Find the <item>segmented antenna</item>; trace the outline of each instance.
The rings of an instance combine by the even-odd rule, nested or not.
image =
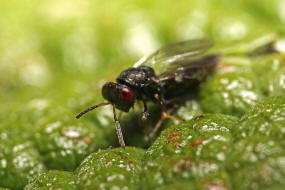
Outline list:
[[[97,105],[90,107],[78,114],[76,117],[78,120],[80,118],[87,113],[99,107],[106,106],[104,105],[108,105],[111,103],[108,102],[106,103],[101,103]]]
[[[119,121],[118,121],[115,110],[115,104],[113,104],[113,113],[115,122],[116,130],[120,146],[125,149],[125,143],[124,141],[122,132]],[[105,106],[110,104],[112,103],[108,102],[106,103],[102,103],[88,108],[77,115],[76,118],[78,119],[87,113],[99,107]]]

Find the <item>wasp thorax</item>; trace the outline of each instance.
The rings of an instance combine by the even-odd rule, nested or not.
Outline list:
[[[103,97],[111,103],[116,105],[116,109],[117,108],[123,111],[128,112],[130,108],[134,105],[135,98],[134,93],[130,88],[125,85],[120,84],[111,82],[106,82],[108,83],[105,83],[102,89],[102,93]]]

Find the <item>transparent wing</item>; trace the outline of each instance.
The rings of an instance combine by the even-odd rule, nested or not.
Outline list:
[[[210,54],[208,55],[203,55],[196,59],[192,60],[187,60],[179,62],[179,66],[168,69],[167,71],[162,73],[158,76],[158,80],[159,80],[161,85],[163,86],[165,99],[173,98],[186,92],[190,92],[194,89],[203,81],[212,74],[215,68],[219,61],[219,54]]]
[[[197,40],[192,40],[184,41],[168,45],[168,46],[163,47],[147,57],[144,57],[137,62],[133,67],[137,67],[143,65],[151,67],[155,70],[156,74],[158,75],[178,66],[181,62],[190,61],[196,59],[213,46],[213,42],[209,40],[205,39],[195,39]]]

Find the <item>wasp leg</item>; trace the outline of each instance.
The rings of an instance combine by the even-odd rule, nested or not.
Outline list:
[[[155,93],[157,94],[154,94],[154,97],[159,103],[162,107],[163,110],[167,110],[165,105],[166,105],[164,101],[164,97],[163,99],[159,94]]]
[[[179,103],[180,99],[176,97],[173,97],[175,98],[164,100],[163,100],[165,104],[165,105],[169,105],[174,106],[172,105],[177,106]]]
[[[149,139],[152,139],[155,134],[161,126],[164,120],[168,118],[171,119],[176,120],[180,122],[185,122],[185,120],[183,120],[172,115],[168,113],[165,102],[166,102],[164,98],[161,96],[158,95],[160,94],[155,94],[154,96],[155,98],[160,104],[162,108],[162,112],[160,120],[159,120],[152,131],[149,135]],[[175,110],[170,110],[170,112],[171,112]]]
[[[144,108],[143,112],[142,113],[142,120],[145,121],[149,115],[149,114],[146,102],[143,100]]]
[[[154,136],[162,124],[162,122],[166,119],[164,118],[160,118],[160,119],[156,124],[154,128],[150,134],[149,135],[149,140],[151,140]]]
[[[185,120],[183,120],[167,113],[168,112],[162,111],[161,117],[160,119],[156,124],[154,128],[150,134],[149,135],[149,139],[152,139],[158,130],[161,126],[164,120],[168,118],[171,119],[176,120],[180,122],[185,122]]]
[[[150,80],[158,84],[159,84],[160,80],[155,77],[151,77]]]
[[[113,106],[113,111],[115,123],[117,134],[119,142],[119,143],[121,146],[121,147],[125,149],[125,141],[124,143],[123,135],[121,129],[120,124],[116,116],[115,105],[114,103]]]

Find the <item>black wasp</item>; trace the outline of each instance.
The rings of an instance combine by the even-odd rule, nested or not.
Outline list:
[[[102,88],[102,95],[108,102],[99,104],[91,107],[78,114],[76,117],[77,119],[93,109],[110,104],[113,106],[114,119],[120,146],[125,147],[120,125],[115,112],[116,108],[125,112],[128,112],[130,108],[134,106],[135,100],[141,100],[144,105],[144,109],[142,113],[142,119],[145,120],[149,116],[146,101],[151,101],[159,105],[162,109],[162,118],[155,127],[150,135],[152,137],[159,127],[163,119],[168,118],[179,120],[181,120],[169,114],[168,111],[173,104],[172,100],[188,92],[191,93],[191,90],[207,77],[214,69],[218,62],[219,55],[213,54],[206,54],[204,53],[214,45],[211,41],[204,39],[200,39],[196,40],[190,40],[176,43],[163,47],[147,57],[144,57],[135,64],[134,67],[129,68],[120,73],[115,82],[106,82]]]

